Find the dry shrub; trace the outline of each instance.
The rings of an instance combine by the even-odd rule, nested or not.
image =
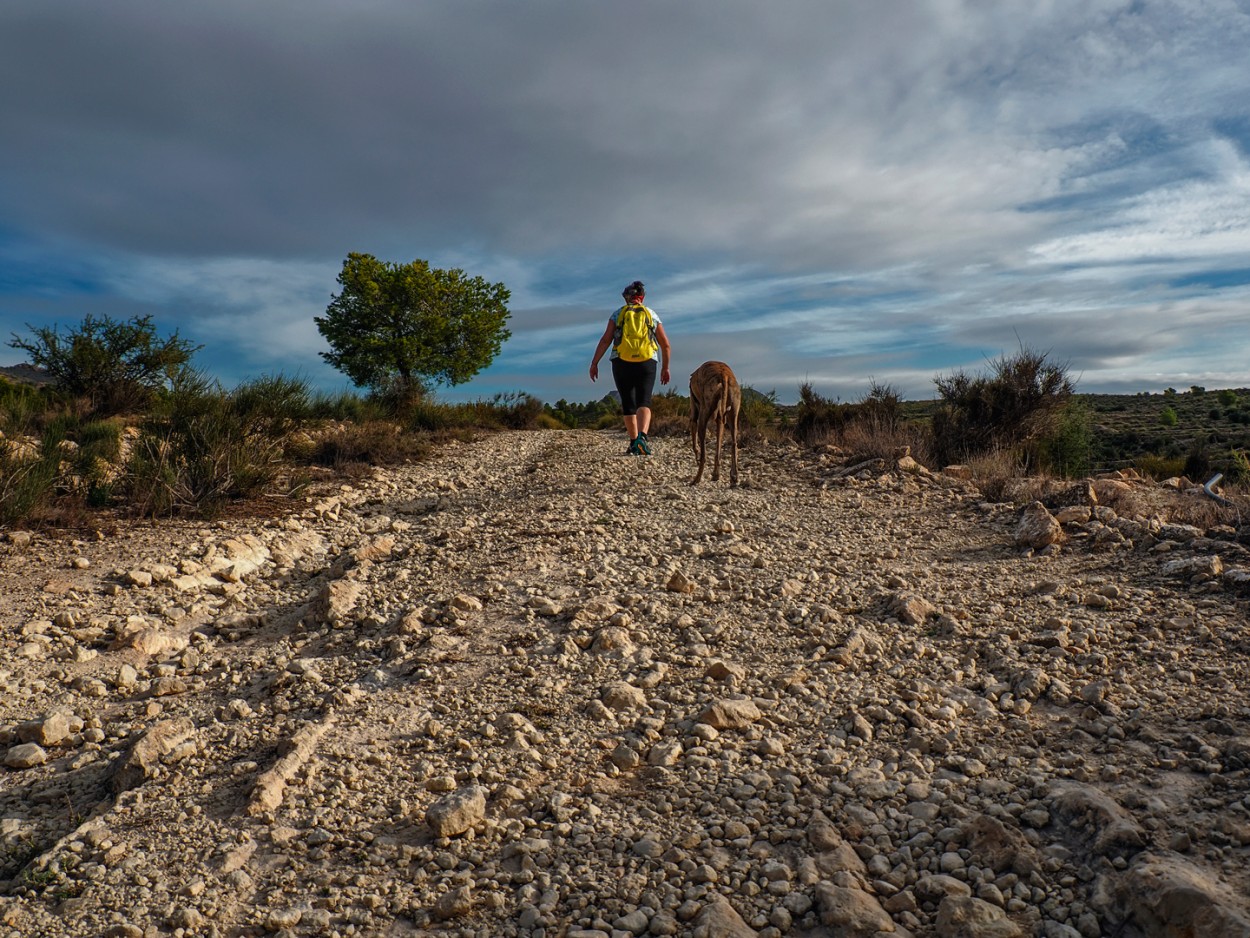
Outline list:
[[[1185,486],[1180,489],[1148,483],[1137,484],[1122,488],[1100,490],[1100,504],[1111,509],[1120,517],[1140,520],[1156,518],[1166,523],[1186,524],[1205,530],[1217,525],[1240,526],[1250,514],[1250,504],[1236,495],[1225,499],[1231,503],[1224,505],[1197,492],[1195,486]]]
[[[566,430],[571,428],[555,416],[547,412],[543,412],[538,415],[535,422],[535,428],[543,430]]]
[[[1046,493],[1050,479],[1035,475],[1030,476],[1025,473],[1017,454],[1013,449],[998,448],[971,459],[966,463],[972,474],[972,481],[985,498],[992,502],[1020,504],[1041,499]]]
[[[1228,525],[1237,526],[1247,515],[1244,505],[1239,509],[1236,503],[1226,506],[1204,496],[1191,493],[1177,493],[1174,497],[1170,498],[1159,513],[1159,517],[1166,522],[1190,525],[1205,530],[1218,525]]]
[[[362,423],[341,424],[319,435],[307,458],[310,463],[345,472],[359,471],[362,467],[394,465],[427,457],[433,448],[434,434],[406,430],[400,425],[390,421],[373,420]]]
[[[942,403],[933,416],[934,449],[942,463],[967,462],[982,454],[1020,446],[1055,434],[1061,425],[1064,406],[1072,396],[1074,388],[1065,363],[1050,363],[1045,352],[1023,347],[1014,355],[1001,357],[990,363],[990,374],[974,376],[961,371],[934,379]]]
[[[858,420],[849,424],[836,436],[838,445],[847,452],[852,461],[880,458],[889,460],[897,458],[900,453],[907,452],[919,463],[926,466],[933,466],[930,447],[931,437],[923,427],[915,424],[880,425],[871,420]]]
[[[507,394],[496,394],[489,405],[478,404],[479,409],[484,415],[483,424],[487,426],[497,426],[509,429],[536,429],[539,425],[539,419],[543,412],[542,401],[528,393],[518,392]]]
[[[1156,513],[1142,488],[1137,486],[1130,486],[1125,488],[1105,489],[1100,490],[1099,503],[1104,506],[1112,509],[1119,516],[1124,518],[1139,519],[1149,517]]]
[[[864,458],[892,458],[905,448],[921,463],[930,464],[932,448],[930,434],[920,425],[903,418],[899,393],[891,386],[873,380],[869,389],[857,403],[848,403],[829,400],[816,393],[808,382],[800,387],[800,397],[789,432],[797,443],[814,447],[830,444],[838,446]]]
[[[754,442],[777,440],[775,392],[765,395],[748,387],[742,389],[738,426],[740,445],[748,445]],[[691,436],[691,405],[689,397],[679,394],[674,388],[653,397],[650,436]],[[610,420],[601,420],[598,427],[619,425],[619,414]],[[714,424],[709,423],[709,433],[714,434]],[[729,430],[727,426],[724,440],[729,440]]]
[[[814,447],[838,442],[841,432],[853,418],[856,409],[854,405],[828,400],[813,390],[809,382],[800,386],[800,396],[791,433],[797,443]]]
[[[622,427],[622,420],[621,416],[618,412],[617,414],[605,414],[597,418],[590,427],[595,430],[604,430]],[[655,435],[656,429],[653,422],[651,435]]]
[[[689,414],[676,415],[666,414],[657,416],[653,413],[648,435],[654,437],[677,437],[689,435],[690,430],[690,423]],[[616,417],[607,423],[608,426],[621,426],[621,417]]]
[[[1186,457],[1166,457],[1154,455],[1144,455],[1135,460],[1134,467],[1141,475],[1158,481],[1179,476],[1184,472]]]

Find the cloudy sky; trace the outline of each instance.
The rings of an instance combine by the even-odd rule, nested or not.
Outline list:
[[[0,18],[0,339],[91,315],[151,315],[158,328],[204,344],[195,361],[229,385],[263,374],[301,375],[329,391],[349,384],[317,355],[326,349],[312,318],[325,312],[347,252],[462,269],[511,289],[511,338],[494,364],[470,383],[439,392],[448,401],[524,390],[546,400],[595,400],[609,389],[585,374],[596,342],[626,282],[642,278],[673,342],[676,381],[708,358],[730,362],[743,382],[791,402],[804,382],[829,398],[858,399],[874,380],[913,398],[933,397],[935,375],[982,369],[1025,345],[1067,363],[1082,392],[1250,385],[1250,0],[722,0],[594,2],[583,0],[223,0],[192,4],[152,0],[5,0]],[[0,365],[21,362],[24,353],[3,344]]]

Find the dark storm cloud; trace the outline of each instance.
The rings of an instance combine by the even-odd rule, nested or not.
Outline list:
[[[14,0],[0,7],[0,119],[8,131],[0,160],[0,335],[30,319],[71,319],[99,308],[149,311],[202,342],[227,374],[272,367],[326,374],[312,317],[323,311],[346,251],[460,267],[513,289],[512,342],[475,388],[514,390],[521,378],[574,390],[622,283],[645,278],[685,357],[730,357],[747,342],[764,384],[782,376],[891,376],[923,388],[941,366],[973,365],[1015,344],[1015,335],[1042,336],[1108,381],[1160,372],[1177,360],[1234,375],[1250,340],[1220,336],[1206,354],[1190,349],[1193,332],[1163,327],[1179,311],[1214,328],[1249,292],[1234,277],[1202,286],[1203,272],[1242,269],[1250,237],[1250,175],[1246,155],[1249,14],[1243,1],[1065,0],[1047,5],[940,0],[902,5],[735,0],[713,3],[312,2],[173,4],[159,0]]]
[[[886,17],[826,4],[791,4],[784,15],[763,15],[757,4],[722,4],[715,18],[697,5],[642,3],[616,11],[559,4],[423,4],[227,3],[188,5],[124,2],[19,4],[4,15],[0,76],[11,89],[2,113],[6,126],[22,128],[0,159],[6,177],[23,183],[4,188],[4,211],[12,222],[142,251],[213,254],[338,252],[344,243],[462,242],[519,253],[575,243],[620,247],[652,244],[735,253],[785,251],[823,232],[827,249],[858,244],[896,255],[890,204],[910,193],[912,218],[949,212],[953,200],[902,167],[924,146],[935,168],[968,154],[943,129],[963,137],[977,120],[952,110],[947,127],[919,119],[948,82],[937,68],[985,36],[962,36],[963,19],[920,7]],[[972,187],[973,212],[947,232],[947,240],[975,239],[980,194]]]

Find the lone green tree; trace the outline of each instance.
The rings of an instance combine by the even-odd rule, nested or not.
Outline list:
[[[490,284],[480,277],[469,277],[461,269],[440,270],[419,259],[407,264],[383,262],[368,254],[350,253],[337,279],[342,289],[331,301],[324,317],[314,317],[319,330],[332,349],[320,355],[359,386],[378,391],[392,390],[405,397],[422,396],[432,384],[458,385],[470,379],[493,360],[510,334],[506,327],[510,294],[503,283]]]
[[[89,315],[76,327],[62,334],[57,326],[36,328],[28,325],[34,339],[26,340],[14,334],[8,345],[27,352],[31,364],[46,371],[59,391],[85,401],[94,415],[108,415],[146,409],[159,391],[167,389],[201,347],[179,338],[177,331],[163,339],[158,336],[149,316],[136,316],[125,322]]]

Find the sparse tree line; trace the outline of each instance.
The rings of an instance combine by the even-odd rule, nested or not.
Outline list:
[[[341,289],[317,323],[331,350],[321,355],[351,379],[360,392],[320,394],[303,379],[264,375],[229,390],[192,365],[198,347],[173,334],[162,337],[148,315],[121,321],[89,315],[71,329],[35,328],[9,341],[50,379],[41,387],[0,380],[0,525],[75,522],[94,509],[151,517],[185,514],[210,515],[239,500],[289,497],[325,471],[347,473],[423,457],[447,437],[497,429],[613,427],[619,419],[619,404],[610,396],[587,403],[543,403],[524,391],[467,404],[440,404],[431,393],[436,386],[462,384],[491,362],[508,336],[508,289],[461,272],[432,269],[425,261],[392,265],[363,254],[350,254],[338,279]],[[904,402],[892,387],[874,382],[856,402],[829,401],[804,384],[796,406],[777,405],[775,393],[743,388],[742,429],[745,444],[789,441],[806,447],[837,447],[858,458],[891,457],[905,448],[924,464],[979,463],[983,472],[1081,477],[1108,462],[1106,433],[1099,433],[1095,414],[1075,392],[1067,367],[1032,349],[992,361],[984,374],[957,373],[935,377],[937,398],[928,402]],[[1144,453],[1136,461],[1144,472],[1199,475],[1220,470],[1234,486],[1250,482],[1244,440],[1206,433],[1178,463],[1173,451]],[[1250,403],[1230,389],[1210,394],[1196,386],[1180,396],[1172,389],[1156,423],[1172,427],[1182,422],[1177,401],[1203,398],[1207,420],[1250,423]],[[655,397],[653,430],[685,437],[690,401],[673,389]]]

